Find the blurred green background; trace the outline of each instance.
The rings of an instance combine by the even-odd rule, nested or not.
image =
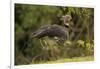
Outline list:
[[[94,10],[93,8],[75,7],[51,6],[43,5],[19,4],[15,4],[15,9],[14,7],[15,13],[14,12],[15,18],[15,48],[15,65],[35,64],[42,63],[46,63],[69,62],[85,61],[89,61],[93,60],[94,56]],[[48,43],[47,46],[43,46],[40,41],[40,39],[32,38],[31,39],[32,32],[36,31],[38,29],[42,26],[56,24],[62,25],[63,22],[62,21],[60,18],[62,16],[67,14],[72,16],[72,21],[70,22],[69,33],[69,39],[67,39],[63,45],[60,45],[55,42],[55,40],[51,39],[50,39],[47,37],[44,38],[47,43]]]

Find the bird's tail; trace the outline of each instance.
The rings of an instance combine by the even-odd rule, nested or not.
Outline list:
[[[45,32],[44,33],[45,30],[44,29],[40,29],[32,33],[32,36],[35,38],[40,38],[44,36]]]

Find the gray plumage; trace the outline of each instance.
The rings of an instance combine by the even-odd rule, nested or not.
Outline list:
[[[41,28],[32,34],[34,34],[34,37],[39,38],[46,37],[44,36],[53,37],[55,39],[60,40],[58,41],[63,41],[67,38],[68,34],[68,29],[59,25],[50,25],[52,26],[48,26]]]
[[[37,38],[41,38],[46,36],[51,37],[52,37],[57,40],[59,41],[63,41],[67,39],[68,37],[68,22],[70,21],[71,17],[72,16],[66,15],[64,16],[62,16],[64,22],[64,26],[56,25],[56,24],[48,26],[43,27],[39,29],[35,32],[33,34],[34,36],[33,37]]]

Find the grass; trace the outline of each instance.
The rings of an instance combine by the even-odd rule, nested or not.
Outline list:
[[[68,58],[59,59],[55,61],[40,62],[39,64],[49,64],[52,63],[50,64],[55,63],[60,63],[73,62],[80,62],[89,61],[93,61],[94,60],[94,56],[88,56],[84,57],[80,57]]]

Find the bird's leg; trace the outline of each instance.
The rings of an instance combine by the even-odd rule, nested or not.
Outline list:
[[[44,47],[42,39],[40,39],[40,43],[42,47],[43,49]]]
[[[49,44],[46,40],[42,40],[44,41],[45,48],[48,49]]]
[[[40,43],[43,49],[47,49],[48,47],[48,42],[47,44],[46,40],[42,39],[40,39]]]

